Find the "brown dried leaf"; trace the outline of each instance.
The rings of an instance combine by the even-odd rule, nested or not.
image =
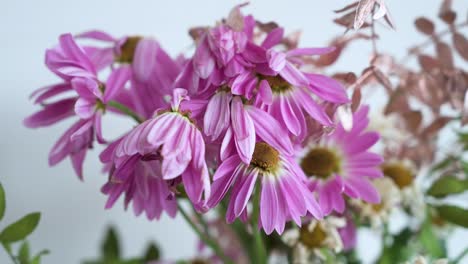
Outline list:
[[[356,87],[353,93],[351,101],[352,102],[351,106],[352,112],[354,112],[359,108],[362,96],[360,86]]]
[[[387,115],[393,112],[398,112],[402,113],[410,111],[409,105],[407,99],[407,95],[403,88],[399,86],[390,96],[390,98],[385,109],[384,114]]]
[[[430,20],[424,17],[420,17],[416,19],[414,23],[418,31],[427,35],[431,35],[434,33],[435,29],[434,23]]]
[[[418,56],[418,60],[421,67],[424,71],[429,73],[432,72],[432,71],[440,68],[440,63],[434,58],[428,55],[425,55],[423,54]]]
[[[194,27],[189,29],[189,34],[193,40],[197,42],[204,33],[208,28],[209,27]]]
[[[257,21],[256,20],[256,24],[259,28],[261,30],[267,33],[268,33],[274,29],[279,27],[277,23],[275,22],[269,22],[265,23]]]
[[[455,22],[457,15],[454,11],[450,10],[447,11],[439,14],[439,18],[445,22],[445,23],[449,24],[453,24]]]
[[[356,30],[362,27],[364,23],[368,16],[372,13],[376,0],[360,0],[356,11],[356,15],[354,21],[354,29]]]
[[[450,46],[447,44],[443,42],[438,42],[436,45],[436,49],[437,57],[442,66],[443,67],[447,69],[452,69],[454,68],[453,57]]]
[[[329,53],[320,56],[314,63],[315,65],[319,67],[323,67],[331,65],[337,61],[342,52],[342,51],[346,45],[346,42],[342,42],[340,43],[335,43],[331,46],[335,46],[335,50]]]
[[[379,83],[382,84],[387,91],[387,92],[391,92],[393,90],[392,86],[393,87],[391,82],[385,74],[379,69],[375,67],[373,67],[373,73]]]
[[[468,39],[463,35],[457,32],[454,32],[452,40],[453,40],[453,44],[455,48],[460,55],[463,59],[468,61]]]
[[[346,84],[350,85],[355,83],[357,79],[357,76],[352,72],[348,72],[346,73],[337,73],[332,76],[332,78],[340,81]]]
[[[230,26],[233,30],[238,31],[242,31],[244,27],[244,17],[241,12],[240,9],[243,5],[239,5],[239,6],[234,7],[230,12],[226,20],[226,24]]]
[[[350,13],[345,14],[342,16],[333,20],[333,22],[339,25],[343,26],[347,28],[350,28],[353,23],[355,15],[355,14],[354,10],[353,12],[348,12]]]
[[[403,117],[405,120],[409,131],[411,131],[416,132],[419,128],[421,124],[422,119],[422,115],[420,111],[408,111],[410,112],[403,113]]]
[[[452,118],[448,117],[441,117],[443,116],[436,118],[433,122],[422,131],[421,136],[422,137],[428,139],[432,138],[437,132],[445,126],[448,122],[452,120]]]
[[[358,7],[356,6],[360,3],[357,1],[355,2],[350,4],[340,9],[333,11],[336,13],[341,13],[349,10],[353,8]]]
[[[439,18],[448,24],[453,24],[456,18],[456,14],[452,9],[452,0],[444,0],[441,5],[439,12]]]

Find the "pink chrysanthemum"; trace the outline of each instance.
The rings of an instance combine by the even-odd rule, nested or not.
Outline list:
[[[151,154],[157,155],[161,161],[161,175],[164,180],[177,179],[180,175],[188,196],[194,204],[201,204],[203,192],[206,200],[210,194],[210,184],[208,171],[205,159],[205,144],[201,133],[197,127],[190,118],[190,111],[180,108],[180,101],[190,99],[186,96],[187,90],[176,88],[171,102],[172,108],[167,111],[163,111],[155,117],[146,121],[135,128],[128,134],[116,148],[116,157],[132,156],[139,154],[143,156]]]
[[[106,208],[111,208],[122,194],[124,194],[124,201],[125,209],[132,202],[134,213],[138,216],[144,211],[148,219],[159,219],[163,211],[167,212],[168,216],[175,217],[177,210],[176,196],[171,189],[171,184],[175,181],[167,181],[162,178],[161,171],[161,162],[156,156],[148,155],[144,156],[137,154],[130,156],[117,157],[115,153],[115,149],[122,140],[117,140],[111,144],[101,153],[100,158],[110,169],[109,176],[109,180],[102,188],[102,192],[109,196],[106,204]]]
[[[365,106],[359,109],[353,116],[353,126],[350,131],[346,131],[340,123],[334,132],[328,136],[324,135],[320,141],[311,144],[305,148],[300,156],[300,165],[305,174],[309,176],[310,188],[318,193],[319,202],[324,214],[329,214],[334,210],[340,213],[344,211],[345,207],[344,194],[352,198],[358,198],[370,203],[379,203],[380,199],[379,195],[368,179],[382,176],[382,172],[378,167],[383,161],[382,157],[375,153],[368,151],[379,139],[379,135],[375,132],[366,132],[365,130],[369,122],[367,116],[369,107]]]
[[[101,69],[112,65],[113,69],[129,65],[132,73],[130,91],[120,98],[141,116],[146,118],[150,118],[156,109],[167,106],[163,96],[170,96],[172,92],[173,83],[181,70],[184,60],[177,61],[172,59],[164,50],[157,41],[151,38],[135,36],[127,36],[120,38],[116,38],[105,32],[95,30],[81,33],[76,37],[103,42],[109,46],[102,47],[90,46],[85,46],[85,50],[96,66],[97,68]]]
[[[269,234],[275,230],[280,234],[284,231],[285,223],[292,219],[300,226],[301,218],[309,212],[316,218],[321,218],[322,214],[318,204],[304,182],[305,177],[300,168],[292,158],[283,154],[285,150],[281,148],[277,149],[264,142],[256,142],[251,164],[244,164],[236,153],[221,163],[213,177],[213,193],[207,205],[211,208],[217,205],[224,197],[232,186],[226,217],[228,222],[232,222],[239,217],[245,221],[247,217],[247,205],[255,188],[261,188],[260,205],[253,205],[260,207],[259,225]],[[261,181],[260,186],[256,185],[257,179]]]

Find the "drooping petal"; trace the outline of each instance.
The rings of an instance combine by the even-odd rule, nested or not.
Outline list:
[[[278,44],[282,41],[284,33],[284,29],[280,27],[277,27],[268,33],[268,34],[260,46],[266,49],[269,49]]]
[[[254,123],[255,127],[255,131],[259,137],[272,146],[276,149],[288,155],[292,155],[293,151],[292,145],[286,132],[274,118],[267,113],[257,108],[253,107],[248,107],[247,110]]]
[[[332,124],[332,122],[330,118],[322,107],[318,105],[310,95],[304,91],[300,90],[302,89],[297,89],[297,92],[294,97],[296,100],[309,115],[316,120],[322,124],[328,126]]]
[[[77,99],[73,98],[65,99],[60,101],[46,105],[43,109],[37,112],[26,118],[23,122],[26,127],[30,128],[34,128],[52,125],[64,119],[74,115],[74,105]]]
[[[154,70],[156,59],[156,55],[159,49],[159,45],[154,39],[148,38],[142,38],[138,43],[135,52],[132,64],[133,71],[137,80],[143,82],[147,82]]]

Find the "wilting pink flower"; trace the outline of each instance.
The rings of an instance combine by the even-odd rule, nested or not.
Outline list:
[[[382,177],[382,172],[378,167],[383,161],[382,157],[368,150],[379,140],[379,135],[375,132],[364,131],[368,125],[369,121],[367,117],[369,107],[363,106],[353,116],[353,126],[350,131],[346,131],[340,123],[332,134],[323,136],[319,142],[311,144],[303,150],[300,160],[300,164],[304,172],[309,178],[311,190],[318,192],[319,202],[324,214],[328,214],[333,210],[342,213],[345,208],[344,194],[352,198],[358,198],[370,203],[379,203],[380,199],[379,195],[368,179],[373,178]]]
[[[116,98],[116,97],[124,87],[125,83],[129,80],[131,73],[128,67],[122,67],[113,71],[112,71],[105,84],[100,83],[94,79],[84,78],[80,78],[78,77],[71,80],[72,88],[78,93],[79,97],[75,105],[75,113],[82,119],[88,120],[91,119],[95,121],[93,125],[96,131],[97,140],[101,143],[105,142],[102,135],[101,124],[101,118],[106,110],[106,106],[108,102]]]
[[[275,230],[281,234],[284,229],[286,222],[292,219],[300,226],[301,218],[309,212],[316,218],[321,218],[322,214],[318,204],[304,182],[305,176],[292,158],[284,154],[286,150],[280,146],[274,147],[264,142],[256,142],[252,161],[248,164],[243,163],[239,155],[235,154],[224,160],[217,169],[213,177],[213,193],[207,205],[211,208],[217,205],[224,197],[232,184],[232,188],[226,216],[228,222],[232,222],[239,217],[245,221],[247,217],[247,205],[255,188],[261,188],[260,204],[256,204],[260,209],[259,226],[263,228],[268,235]],[[262,182],[256,186],[257,179]]]
[[[144,211],[148,219],[159,219],[163,211],[167,212],[168,216],[175,217],[177,210],[176,196],[171,189],[171,185],[175,181],[167,181],[162,178],[161,171],[161,160],[156,156],[151,154],[144,156],[137,154],[130,156],[117,157],[115,154],[115,149],[121,141],[120,139],[110,144],[101,154],[100,157],[101,161],[110,166],[109,180],[102,188],[102,192],[109,196],[106,204],[106,208],[111,208],[122,194],[124,194],[124,203],[126,210],[130,202],[132,202],[134,213],[138,216]]]
[[[318,74],[306,73],[300,70],[300,66],[304,63],[301,57],[306,56],[324,54],[334,50],[331,48],[298,48],[284,52],[275,50],[274,46],[280,44],[283,38],[283,28],[276,28],[270,32],[260,46],[253,51],[256,55],[248,58],[255,58],[256,62],[252,62],[255,66],[247,69],[234,78],[231,84],[233,94],[242,95],[249,99],[257,92],[256,104],[261,106],[274,116],[279,122],[295,136],[306,133],[304,112],[323,125],[331,125],[332,121],[319,102],[323,101],[341,105],[349,101],[343,87],[336,81],[323,75]]]
[[[127,36],[120,38],[113,37],[107,33],[95,30],[87,32],[78,35],[79,38],[89,39],[103,42],[109,45],[105,47],[86,46],[86,51],[92,59],[101,69],[112,65],[113,70],[129,65],[132,73],[130,90],[125,94],[127,98],[121,98],[126,100],[128,105],[143,117],[150,118],[153,114],[155,110],[167,106],[164,97],[172,94],[173,83],[180,72],[185,61],[177,61],[172,59],[162,48],[157,41],[151,38],[135,36]]]
[[[194,204],[199,204],[202,200],[203,192],[206,200],[210,194],[210,184],[208,171],[205,159],[205,144],[201,133],[190,118],[190,112],[181,106],[181,101],[190,99],[186,96],[187,91],[178,87],[174,92],[171,103],[172,108],[166,111],[162,111],[155,117],[146,121],[135,128],[128,134],[116,148],[116,157],[132,156],[139,154],[143,156],[153,154],[157,155],[162,159],[161,164],[161,177],[165,180],[172,180],[181,176],[181,178],[188,196]]]

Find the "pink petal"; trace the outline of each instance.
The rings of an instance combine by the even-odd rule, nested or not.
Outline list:
[[[106,83],[103,100],[105,102],[109,102],[109,101],[114,99],[117,94],[123,89],[127,81],[129,81],[131,77],[131,69],[127,66],[122,66],[112,71],[107,80]]]
[[[310,74],[310,73],[305,75],[310,83],[309,87],[311,91],[324,100],[336,103],[346,103],[350,101],[343,86],[337,81],[331,78],[318,74]]]
[[[103,41],[110,42],[114,42],[117,40],[109,34],[103,31],[97,30],[92,30],[90,31],[86,31],[75,36],[78,38],[86,38]]]
[[[278,44],[282,41],[284,33],[284,29],[280,27],[278,27],[269,32],[264,41],[262,42],[261,47],[266,48],[264,49],[269,49]]]
[[[278,150],[288,155],[292,155],[293,151],[292,145],[287,133],[274,118],[267,113],[257,108],[249,106],[247,110],[254,123],[255,127],[255,131],[260,138],[273,147]]]
[[[68,99],[64,99],[60,101],[46,105],[43,109],[26,118],[23,122],[24,125],[29,128],[35,128],[39,127],[48,126],[60,121],[66,118],[74,115],[74,106],[76,99],[74,98],[70,98]]]
[[[337,48],[333,47],[326,47],[322,48],[298,48],[291,50],[286,53],[288,57],[297,56],[301,56],[320,55],[327,54],[334,51]]]
[[[134,58],[132,64],[133,71],[137,80],[143,82],[147,82],[153,72],[155,64],[156,59],[156,55],[159,48],[159,44],[154,40],[150,38],[142,38],[138,43],[135,51]]]
[[[325,109],[317,104],[314,100],[309,94],[305,92],[300,89],[297,89],[297,92],[294,97],[297,101],[308,114],[313,118],[322,124],[328,126],[332,124],[331,120],[325,111]]]
[[[278,52],[274,50],[268,50],[267,52],[268,64],[270,68],[276,72],[280,72],[284,70],[286,65],[287,65],[286,56],[286,54],[281,52]]]

